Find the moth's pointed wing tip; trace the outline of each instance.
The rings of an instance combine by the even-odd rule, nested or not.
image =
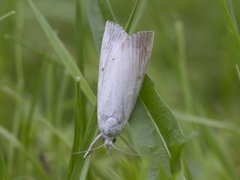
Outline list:
[[[145,33],[146,39],[150,42],[148,43],[153,43],[154,37],[154,32],[152,31],[143,31],[144,35]]]
[[[109,21],[106,21],[105,29],[112,29],[121,31],[125,33],[126,33],[124,29],[123,30],[123,26],[122,28],[119,24],[112,22],[114,21],[107,20]]]
[[[154,36],[155,35],[153,31],[147,31],[148,36],[151,46],[153,46]]]
[[[110,29],[113,30],[120,31],[126,35],[127,37],[128,35],[123,28],[123,27],[116,23],[112,21],[108,20],[106,21],[105,30],[109,29],[110,31]],[[148,38],[153,40],[154,38],[154,31],[142,31],[138,32],[128,37],[138,36],[142,36],[143,34],[147,35]]]
[[[129,37],[134,45],[134,41],[139,43],[139,40],[142,40],[140,41],[145,43],[141,43],[139,46],[143,48],[144,48],[146,45],[151,52],[151,50],[153,45],[154,37],[154,32],[152,31],[142,31],[138,32]]]
[[[149,33],[149,36],[153,37],[151,38],[154,39],[154,35],[155,35],[154,31],[147,31],[148,35]]]
[[[154,39],[154,31],[141,31],[139,32],[138,32],[134,34],[131,36],[130,37],[144,36],[150,39]]]

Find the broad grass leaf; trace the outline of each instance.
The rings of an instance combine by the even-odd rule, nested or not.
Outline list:
[[[138,99],[135,107],[129,122],[130,122],[130,132],[134,146],[136,150],[141,156],[143,158],[147,160],[148,168],[148,173],[146,179],[158,179],[160,170],[161,168],[161,172],[168,177],[172,176],[171,175],[170,160],[170,156],[168,148],[165,141],[162,136],[155,122],[151,117],[141,99]]]
[[[176,172],[181,170],[181,160],[180,155],[182,147],[184,143],[184,136],[182,131],[178,123],[173,114],[169,108],[159,95],[154,88],[154,84],[148,76],[146,76],[143,85],[142,89],[140,93],[140,96],[149,113],[157,126],[161,134],[169,149],[171,158],[171,165],[172,173],[176,173]]]

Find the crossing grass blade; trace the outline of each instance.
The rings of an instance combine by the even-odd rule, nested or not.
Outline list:
[[[12,15],[15,14],[15,11],[11,11],[1,16],[0,17],[0,22]]]
[[[226,130],[230,132],[235,134],[239,134],[240,132],[240,128],[236,125],[234,125],[225,121],[222,121],[206,118],[193,115],[186,114],[181,112],[178,112],[174,111],[175,118],[176,117],[181,121],[194,123],[206,126],[206,127],[222,129],[222,130]]]

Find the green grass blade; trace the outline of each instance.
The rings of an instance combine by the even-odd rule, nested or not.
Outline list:
[[[237,22],[235,15],[234,9],[233,7],[232,0],[224,0],[224,9],[225,15],[226,15],[228,19],[227,19],[230,26],[230,29],[237,35],[239,35],[239,30]]]
[[[231,176],[231,179],[235,180],[239,179],[239,178],[235,170],[235,166],[234,165],[229,157],[229,156],[224,150],[225,143],[224,145],[220,144],[221,140],[219,142],[219,138],[213,134],[215,134],[215,132],[212,132],[207,129],[206,131],[204,128],[204,133],[205,139],[208,144],[208,145],[212,152],[213,150],[214,155],[218,157],[223,167],[224,171],[226,171],[229,175],[229,179]]]
[[[0,17],[0,22],[12,15],[15,14],[15,11],[11,11],[5,14]]]
[[[80,90],[79,85],[80,84],[76,83],[75,94],[75,114],[74,121],[75,123],[74,128],[75,126],[74,133],[74,140],[72,149],[72,153],[78,152],[81,151],[86,151],[93,138],[96,133],[96,127],[97,123],[96,116],[96,111],[94,106],[94,112],[92,113],[93,117],[89,119],[89,122],[85,119],[81,119],[80,110]],[[85,179],[88,171],[90,158],[91,158],[91,153],[88,158],[84,159],[83,156],[85,154],[81,153],[83,154],[72,154],[70,159],[68,173],[68,179],[72,180],[79,179],[80,176],[82,178]]]
[[[239,64],[236,64],[237,74],[240,82],[240,71]]]
[[[223,122],[207,118],[195,116],[182,113],[178,112],[174,112],[174,114],[177,118],[178,119],[182,121],[194,123],[202,125],[209,127],[221,129],[226,130],[230,132],[235,134],[239,134],[240,132],[240,128],[238,126],[225,122]]]
[[[231,0],[222,0],[222,4],[224,13],[225,14],[227,27],[229,31],[231,36],[231,40],[232,46],[234,51],[233,51],[236,57],[236,61],[239,66],[240,62],[240,37],[239,30],[237,22],[234,11],[233,7],[232,2]]]
[[[172,172],[173,174],[181,170],[181,151],[183,144],[185,140],[183,133],[178,123],[170,109],[158,94],[154,88],[154,84],[148,76],[146,76],[143,85],[140,95],[140,96],[148,111],[152,118],[156,124],[164,139],[169,149],[171,156],[171,166]]]
[[[125,31],[128,32],[129,32],[134,18],[136,14],[137,9],[140,3],[140,0],[136,0],[133,8],[130,15],[127,23],[125,27]]]
[[[57,129],[49,122],[50,121],[41,115],[42,114],[36,113],[36,117],[37,121],[36,122],[41,124],[44,125],[44,128],[47,128],[51,134],[52,133],[54,135],[69,148],[71,148],[70,140],[65,136],[64,135],[61,130]],[[5,86],[1,85],[0,88],[4,93],[20,103],[22,105],[25,107],[29,107],[29,105],[30,103],[23,98],[13,90],[7,86]],[[26,108],[22,110],[25,110],[25,113],[27,113],[27,108]]]
[[[16,89],[17,93],[22,94],[23,94],[24,90],[25,80],[24,74],[23,57],[23,50],[21,45],[16,45],[14,48],[14,52],[16,76]],[[21,38],[23,33],[24,15],[24,6],[23,1],[16,1],[16,9],[18,13],[14,20],[15,28],[14,36]],[[14,117],[12,125],[12,130],[13,135],[17,136],[21,130],[22,116],[22,107],[20,103],[16,102],[16,106],[14,112]],[[14,164],[17,160],[18,161],[23,164],[21,157],[16,157],[14,146],[13,148],[10,144],[8,155],[8,173],[11,175],[14,169]],[[23,166],[19,167],[20,171]]]
[[[71,166],[72,170],[68,179],[75,180],[75,179],[79,179],[79,174],[81,180],[87,179],[87,174],[89,169],[92,153],[85,159],[83,159],[83,155],[85,154],[81,153],[83,154],[73,155],[75,159],[75,163],[73,167],[72,168]],[[95,107],[91,117],[89,120],[88,126],[87,127],[86,132],[83,139],[81,139],[81,150],[86,151],[89,145],[97,134],[97,126],[96,111],[96,107]]]
[[[167,177],[171,177],[171,169],[170,165],[171,157],[169,150],[163,137],[156,123],[152,118],[148,112],[146,107],[140,99],[139,99],[136,105],[129,121],[130,123],[130,129],[129,129],[132,139],[132,141],[136,150],[140,154],[142,158],[146,160],[148,165],[147,170],[148,168],[148,174],[146,179],[158,179],[160,168]]]
[[[193,112],[193,107],[191,93],[188,76],[187,66],[185,48],[185,42],[184,29],[183,25],[181,21],[177,21],[175,25],[176,29],[177,38],[178,44],[178,58],[179,74],[180,80],[184,98],[184,102],[186,111],[190,113]]]
[[[86,96],[94,106],[96,103],[96,98],[94,94],[90,88],[86,80],[78,68],[75,62],[56,34],[48,23],[34,4],[32,0],[29,0],[29,3],[39,23],[43,29],[46,35],[54,49],[61,59],[68,71],[76,81],[80,79],[80,86],[82,90]]]
[[[46,128],[47,128],[49,132],[57,137],[63,144],[70,149],[71,147],[70,139],[65,136],[64,135],[61,130],[58,129],[49,122],[49,120],[48,120],[39,114],[36,114],[36,118],[38,123],[43,125],[45,129]]]
[[[0,175],[0,179],[3,180],[8,180],[9,179],[7,174],[7,170],[5,160],[1,150],[0,151],[0,173],[1,171]]]
[[[24,124],[23,130],[24,136],[24,143],[26,148],[28,148],[31,143],[32,139],[31,139],[33,135],[32,129],[32,125],[34,121],[34,117],[37,103],[39,97],[39,93],[41,85],[44,75],[45,71],[45,67],[46,67],[44,63],[42,64],[41,64],[39,68],[40,70],[39,74],[38,72],[38,77],[36,77],[36,81],[35,83],[33,95],[31,100],[30,107],[28,111],[27,118]]]
[[[97,0],[87,0],[87,16],[90,27],[94,41],[96,47],[99,55],[100,53],[101,46],[103,33],[104,32],[105,22],[108,20],[113,20],[117,23],[117,19],[114,13],[113,12],[110,2],[107,0],[107,1],[103,3],[99,3],[101,2]]]
[[[0,126],[0,136],[11,144],[19,150],[20,150],[25,157],[27,157],[32,164],[36,171],[39,176],[40,177],[47,180],[50,179],[49,177],[43,169],[39,162],[35,160],[35,158],[31,156],[31,152],[30,154],[21,143],[8,131],[4,128]]]
[[[16,44],[20,45],[28,50],[33,52],[34,53],[35,53],[41,57],[43,58],[41,59],[48,61],[46,62],[53,63],[55,65],[62,65],[62,63],[61,63],[54,58],[43,52],[42,52],[36,48],[33,47],[33,46],[21,39],[19,39],[11,35],[7,34],[3,36],[5,37],[4,38]]]
[[[86,28],[85,7],[86,2],[84,0],[80,2],[79,0],[75,0],[76,11],[75,16],[75,45],[77,50],[78,48],[77,55],[77,62],[79,66],[80,71],[84,73],[85,57],[85,49],[86,39],[84,35],[85,33],[86,35]],[[84,121],[86,121],[87,116],[86,115],[86,99],[83,93],[81,91],[79,97],[80,115],[80,119]]]
[[[13,145],[18,148],[23,148],[23,147],[19,141],[9,132],[4,128],[0,126],[0,135],[9,142]]]
[[[100,2],[97,0],[87,0],[87,15],[89,23],[91,30],[95,45],[98,51],[98,53],[100,53],[101,43],[104,30],[105,25],[105,21],[106,21],[102,14],[101,10],[98,3]]]
[[[81,117],[80,112],[80,90],[79,85],[76,81],[75,90],[75,97],[74,120],[74,140],[72,148],[72,153],[81,151],[80,150],[83,139],[83,136],[86,129],[86,126],[85,121],[87,120],[83,120],[79,117]],[[80,176],[81,170],[81,165],[79,168],[76,172],[75,175],[73,172],[76,167],[76,164],[77,160],[81,158],[81,160],[82,160],[80,164],[82,165],[83,163],[83,159],[82,155],[76,155],[72,154],[70,158],[70,161],[68,173],[68,179],[76,179]],[[74,174],[74,176],[72,175]]]
[[[113,10],[111,4],[109,0],[106,0],[106,2],[108,6],[108,8],[113,18],[114,22],[118,23],[116,22],[118,22]]]

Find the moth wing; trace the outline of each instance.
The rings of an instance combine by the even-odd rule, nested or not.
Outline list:
[[[106,95],[108,92],[113,91],[110,87],[111,87],[111,84],[109,84],[109,78],[113,78],[113,74],[108,70],[113,68],[112,65],[111,60],[115,58],[116,53],[120,47],[127,37],[128,36],[126,32],[117,24],[107,21],[106,24],[104,33],[102,41],[100,58],[99,67],[98,89],[98,121],[99,127],[103,126],[105,120],[106,120],[105,116],[106,117],[110,116],[111,112],[108,111],[108,104],[107,106],[108,101],[110,101]]]
[[[137,99],[139,95],[146,71],[148,62],[149,61],[152,50],[154,34],[153,32],[139,32],[130,37],[125,40],[122,46],[122,51],[121,55],[122,63],[122,73],[118,75],[121,83],[118,84],[119,88],[122,87],[123,103],[124,124],[126,123],[130,116],[135,105]]]
[[[100,61],[99,77],[98,86],[98,118],[99,128],[101,129],[105,122],[108,118],[113,117],[119,121],[119,125],[125,126],[126,123],[130,116],[136,102],[144,77],[146,70],[147,63],[150,57],[151,52],[153,43],[154,32],[140,32],[132,36],[128,36],[123,30],[122,28],[117,25],[107,23],[104,34],[102,47]]]
[[[103,71],[109,63],[114,56],[115,51],[117,50],[122,43],[126,39],[128,35],[127,34],[122,28],[122,27],[117,24],[107,21],[106,24],[104,33],[102,41],[100,58],[99,71],[99,80],[101,80],[101,71]]]

